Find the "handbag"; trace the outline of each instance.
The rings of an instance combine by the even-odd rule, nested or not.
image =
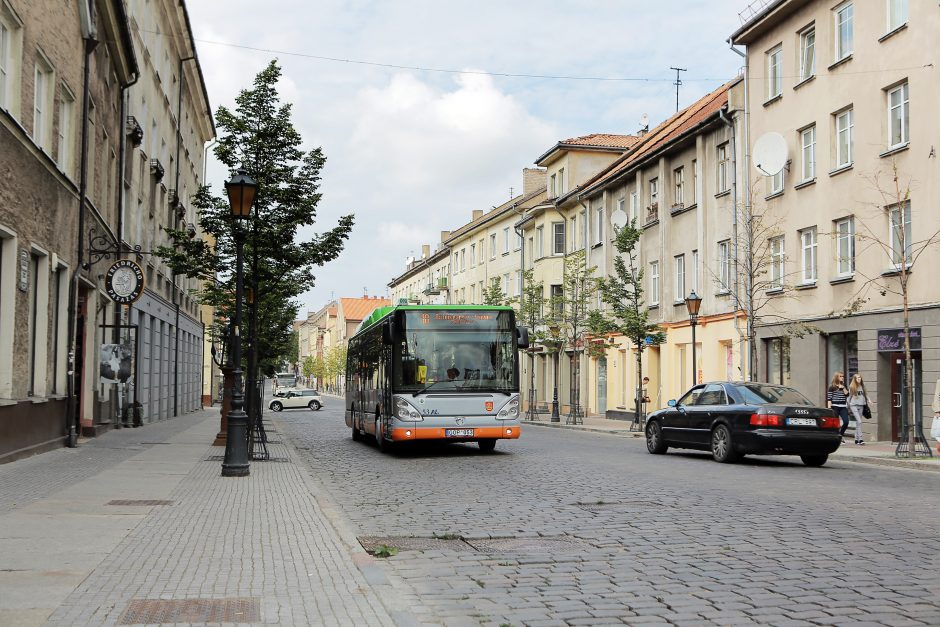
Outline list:
[[[865,404],[862,409],[862,414],[865,419],[871,419],[872,417],[872,413],[869,405]]]

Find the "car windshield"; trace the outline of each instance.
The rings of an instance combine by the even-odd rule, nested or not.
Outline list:
[[[470,390],[477,389],[509,392],[516,389],[514,350],[515,331],[510,311],[471,311],[457,310],[428,312],[414,311],[405,312],[402,337],[395,349],[395,390],[417,392],[425,390],[437,391]]]
[[[745,404],[780,404],[813,406],[812,402],[798,391],[792,388],[767,384],[739,384],[735,388],[743,398]]]

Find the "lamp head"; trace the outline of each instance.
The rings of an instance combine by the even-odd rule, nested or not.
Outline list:
[[[694,290],[685,298],[685,303],[690,316],[693,320],[697,318],[699,313],[702,299]]]
[[[253,179],[249,177],[244,169],[239,169],[234,177],[229,181],[224,182],[229,201],[232,216],[237,219],[247,219],[250,215],[251,208],[255,199],[257,188],[257,184]]]

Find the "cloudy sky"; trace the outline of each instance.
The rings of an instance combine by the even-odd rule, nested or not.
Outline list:
[[[357,226],[340,259],[316,271],[317,286],[302,297],[300,316],[319,308],[334,296],[386,295],[388,282],[403,271],[405,257],[420,254],[421,244],[437,245],[440,230],[452,230],[469,221],[473,209],[491,209],[522,188],[522,170],[560,139],[593,133],[634,133],[644,112],[654,125],[675,111],[675,67],[683,67],[680,106],[686,106],[737,73],[742,62],[725,44],[750,0],[478,0],[474,2],[445,0],[319,0],[310,3],[293,0],[192,0],[187,3],[213,110],[220,105],[233,106],[234,98],[273,57],[278,59],[284,71],[279,94],[294,105],[294,121],[309,148],[321,145],[327,157],[316,231],[329,229],[340,215],[355,213]],[[210,161],[207,179],[219,191],[226,172]]]

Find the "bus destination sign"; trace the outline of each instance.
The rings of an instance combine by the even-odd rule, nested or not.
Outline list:
[[[409,318],[408,323],[409,328],[434,329],[451,329],[456,327],[465,328],[493,328],[493,324],[497,317],[497,312],[484,311],[478,312],[441,311],[434,311],[430,312],[407,312]]]

